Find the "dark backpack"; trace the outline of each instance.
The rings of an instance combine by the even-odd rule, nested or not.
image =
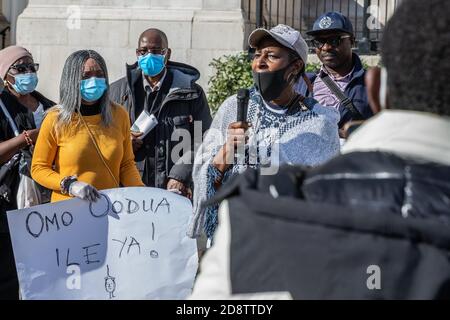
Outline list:
[[[230,277],[233,294],[282,291],[290,292],[294,299],[450,299],[450,226],[436,219],[404,218],[400,215],[364,206],[342,205],[308,201],[303,196],[302,186],[307,170],[299,167],[281,168],[276,176],[260,176],[257,171],[250,170],[232,180],[219,191],[216,200],[226,198],[228,202],[231,232],[230,249]]]

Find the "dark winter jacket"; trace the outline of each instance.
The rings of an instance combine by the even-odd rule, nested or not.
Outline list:
[[[154,107],[152,112],[157,118],[158,124],[144,139],[144,145],[135,153],[135,158],[145,184],[154,187],[165,188],[169,178],[177,179],[187,185],[191,184],[192,165],[194,154],[194,121],[202,121],[201,132],[197,132],[198,137],[209,128],[212,120],[206,97],[202,89],[196,82],[200,75],[196,69],[187,65],[169,61],[167,67],[167,73],[161,88],[150,104]],[[130,116],[131,124],[135,121],[143,110],[146,101],[142,73],[137,64],[127,66],[127,76],[111,84],[110,95],[112,100],[126,108]],[[179,142],[186,144],[178,133],[182,133],[181,129],[188,130],[191,138],[187,145],[191,148],[184,148],[179,154],[181,159],[171,159],[172,151]],[[176,141],[171,141],[172,134]]]
[[[435,299],[450,298],[450,166],[403,158],[389,153],[377,152],[355,152],[337,157],[320,167],[308,170],[297,167],[284,167],[276,176],[261,176],[255,171],[250,170],[236,178],[218,192],[217,199],[227,198],[231,235],[229,252],[231,289],[233,294],[264,292],[289,292],[296,299]]]
[[[6,211],[17,209],[17,205],[15,197],[19,184],[20,177],[18,167],[14,167],[15,174],[10,176],[11,180],[7,183],[4,181],[0,181],[0,233],[9,232],[6,219]],[[24,106],[10,93],[6,89],[1,93],[0,97],[20,132],[27,130],[35,129],[36,126],[32,112]],[[14,132],[4,113],[0,110],[0,142],[6,141],[15,137]],[[39,101],[42,105],[45,111],[56,104],[38,92],[35,91],[30,94]],[[21,155],[27,164],[27,168],[21,172],[29,175],[31,166],[32,150],[28,147],[21,150]],[[14,196],[9,199],[11,201],[5,201],[2,197],[3,194],[9,193],[10,191]],[[5,173],[6,164],[0,164],[1,176]]]
[[[12,171],[7,170],[8,164],[13,163],[8,161],[7,164],[0,164],[0,177],[4,177],[0,183],[0,300],[6,300],[19,299],[19,286],[10,236],[6,212],[17,209],[16,197],[20,179],[19,170],[19,164],[10,167]],[[20,103],[7,89],[1,93],[0,97],[6,108],[13,119],[19,131],[35,129],[36,125],[32,112]],[[4,113],[0,110],[0,142],[6,141],[15,137],[14,132]],[[32,150],[29,146],[21,150],[21,156],[25,161],[27,165],[21,168],[21,173],[29,175],[31,164]],[[39,92],[35,91],[30,94],[40,102],[45,110],[55,105],[54,102],[46,98]],[[5,198],[6,195],[10,195]]]

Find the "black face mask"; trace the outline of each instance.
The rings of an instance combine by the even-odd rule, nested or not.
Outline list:
[[[279,97],[289,84],[289,82],[284,77],[286,72],[290,65],[289,65],[284,68],[276,71],[268,72],[252,72],[253,76],[253,80],[256,88],[262,96],[265,101],[269,102]]]

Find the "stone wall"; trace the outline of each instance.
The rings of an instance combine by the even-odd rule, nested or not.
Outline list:
[[[74,51],[87,48],[97,50],[105,59],[107,63],[111,82],[123,76],[125,72],[125,63],[134,63],[136,59],[135,50],[140,33],[149,27],[156,27],[166,32],[172,52],[172,60],[190,64],[198,68],[201,73],[200,84],[206,89],[211,70],[208,66],[212,59],[222,55],[236,52],[244,49],[244,20],[239,0],[107,0],[30,0],[28,6],[18,19],[17,28],[17,43],[29,49],[37,62],[41,64],[38,90],[53,100],[58,101],[59,81],[65,59]]]

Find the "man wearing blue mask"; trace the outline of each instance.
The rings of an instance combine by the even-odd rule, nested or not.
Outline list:
[[[132,125],[143,113],[149,116],[148,119],[153,119],[154,128],[147,134],[140,132],[132,132],[132,139],[136,162],[145,184],[152,187],[164,188],[191,197],[191,179],[194,150],[194,122],[201,122],[201,131],[196,134],[203,134],[209,127],[212,121],[206,97],[203,90],[196,82],[200,76],[199,71],[188,65],[170,61],[171,52],[165,33],[157,29],[148,29],[140,35],[136,51],[137,61],[134,65],[127,65],[127,72],[126,76],[113,83],[110,89],[110,95],[112,100],[122,105],[127,109]]]

